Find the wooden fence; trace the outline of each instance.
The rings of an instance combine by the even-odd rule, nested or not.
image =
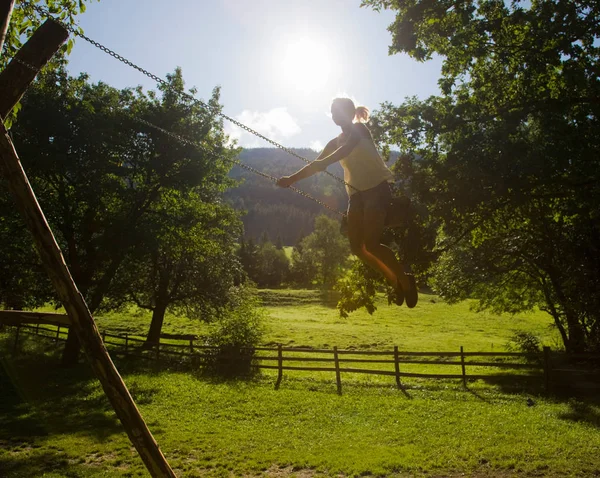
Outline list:
[[[162,334],[160,342],[146,351],[142,350],[143,338],[126,334],[119,335],[102,332],[102,339],[113,355],[132,355],[158,360],[163,356],[186,357],[194,359],[198,366],[202,366],[205,359],[219,355],[221,361],[251,360],[253,368],[276,370],[278,375],[274,387],[279,388],[285,372],[327,372],[335,374],[338,393],[342,393],[342,374],[368,374],[394,377],[397,387],[403,389],[402,378],[442,379],[459,379],[466,388],[468,379],[494,379],[506,377],[542,380],[547,390],[551,389],[553,353],[546,347],[541,355],[510,352],[468,352],[461,346],[459,351],[441,352],[413,352],[400,350],[397,346],[389,350],[355,350],[299,348],[278,346],[274,347],[259,347],[224,351],[216,347],[199,344],[199,337],[192,335]],[[18,352],[18,342],[21,334],[35,334],[57,342],[65,340],[69,328],[58,324],[54,329],[39,323],[35,325],[17,324],[13,348],[14,352]],[[415,366],[426,370],[409,370]],[[448,374],[439,372],[448,368]]]

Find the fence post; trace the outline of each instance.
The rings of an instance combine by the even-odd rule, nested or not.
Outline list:
[[[551,390],[551,350],[549,346],[543,346],[544,362],[544,377],[545,389],[548,394]]]
[[[282,379],[283,369],[283,355],[282,346],[280,343],[278,346],[278,375],[275,387],[276,390],[279,389],[280,384]]]
[[[333,347],[336,376],[337,388],[338,394],[341,395],[342,393],[341,375],[340,374],[339,360],[337,346]]]
[[[125,333],[125,355],[128,355],[128,333]]]
[[[58,325],[57,328],[55,340],[55,343],[58,343],[60,331],[60,325]]]
[[[14,344],[13,347],[13,354],[16,355],[18,351],[18,343],[21,326],[20,322],[17,326]]]
[[[102,331],[102,335],[101,333],[102,338],[102,342],[105,343],[106,339],[106,331]]]
[[[190,339],[189,342],[190,350],[190,354],[193,354],[194,349],[193,344],[193,339]]]
[[[467,389],[466,374],[465,360],[463,347],[462,345],[460,346],[461,362],[462,373],[463,387]]]
[[[39,328],[40,324],[39,321],[36,325],[35,334],[38,335],[39,335]]]
[[[394,346],[394,358],[395,366],[396,382],[398,389],[402,389],[400,378],[399,357],[398,346]]]

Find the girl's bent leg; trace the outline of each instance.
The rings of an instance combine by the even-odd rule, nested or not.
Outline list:
[[[350,244],[353,253],[359,257],[362,261],[377,271],[383,274],[390,285],[395,288],[399,279],[398,273],[401,269],[392,251],[378,242],[383,230],[385,218],[385,212],[374,211],[370,211],[368,216],[364,214],[363,210],[354,211],[351,209],[348,214],[348,229]],[[369,248],[368,243],[375,235],[377,238],[377,244],[381,248]]]

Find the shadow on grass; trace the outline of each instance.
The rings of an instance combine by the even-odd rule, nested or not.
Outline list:
[[[586,423],[600,429],[600,394],[575,388],[565,387],[548,391],[543,377],[535,378],[496,376],[492,376],[484,380],[487,384],[495,386],[503,393],[523,396],[524,404],[528,406],[535,406],[535,398],[543,398],[558,403],[565,403],[570,407],[569,411],[558,415],[559,419],[582,423]]]
[[[81,364],[68,369],[59,367],[59,357],[57,353],[50,353],[44,348],[33,345],[15,358],[4,353],[0,360],[0,440],[9,440],[19,437],[23,441],[34,441],[38,438],[53,434],[72,433],[85,433],[101,441],[116,433],[124,433],[122,427],[87,364]],[[0,343],[0,350],[6,350],[5,343]]]
[[[45,476],[49,478],[70,477],[119,477],[124,476],[121,470],[117,471],[110,471],[101,466],[101,462],[97,464],[90,463],[78,460],[69,459],[64,452],[39,448],[35,446],[22,445],[6,449],[6,453],[0,455],[0,476],[8,478],[28,478]]]

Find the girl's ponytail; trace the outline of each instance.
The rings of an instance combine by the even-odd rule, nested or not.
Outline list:
[[[368,108],[364,106],[359,106],[355,108],[355,113],[354,122],[357,123],[364,123],[368,122],[370,114]]]

